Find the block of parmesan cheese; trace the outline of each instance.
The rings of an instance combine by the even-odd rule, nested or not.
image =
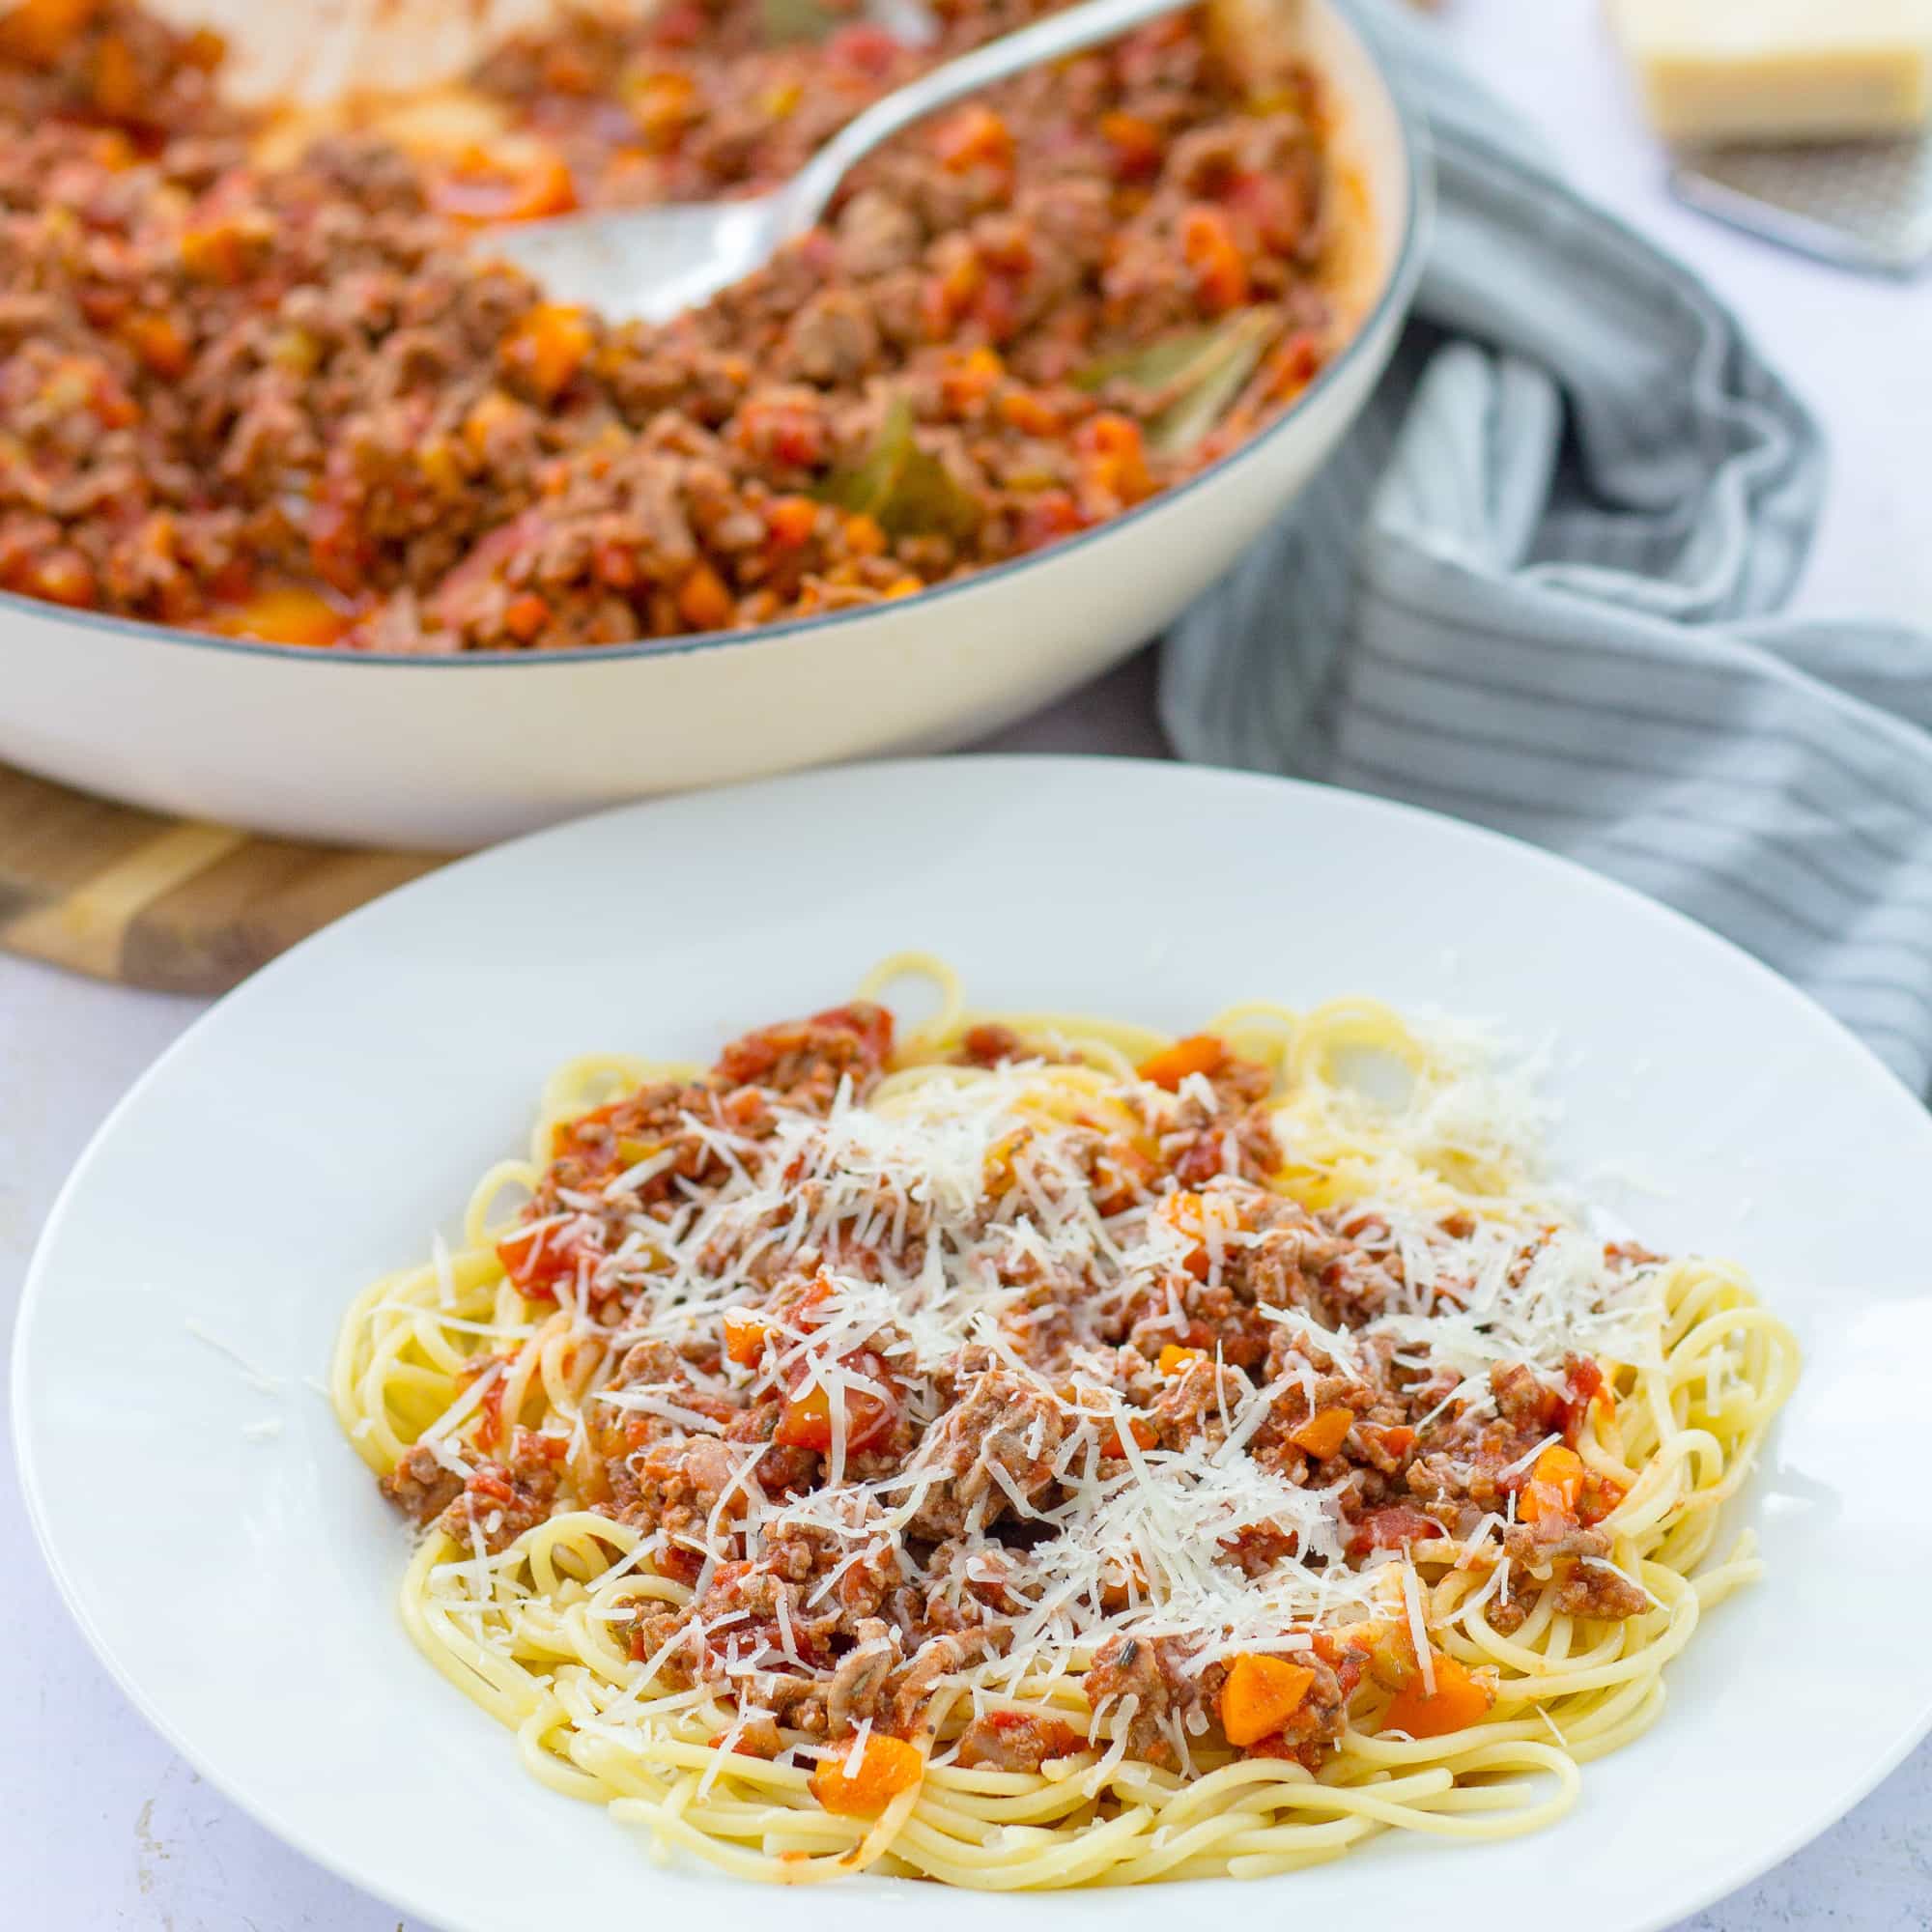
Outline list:
[[[1647,112],[1660,133],[1680,146],[1739,141],[1802,141],[1900,133],[1932,120],[1932,0],[1608,0],[1616,32],[1638,75]]]

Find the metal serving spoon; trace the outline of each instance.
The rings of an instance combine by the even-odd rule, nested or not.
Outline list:
[[[943,105],[1020,71],[1119,37],[1139,24],[1180,11],[1194,0],[1087,0],[1078,5],[947,62],[875,102],[841,128],[789,183],[759,196],[729,201],[668,205],[511,225],[491,231],[482,245],[524,270],[559,299],[591,305],[610,318],[664,321],[762,267],[783,244],[813,227],[853,164],[891,136]]]

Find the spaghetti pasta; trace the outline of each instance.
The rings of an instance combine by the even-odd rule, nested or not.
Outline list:
[[[1711,1607],[1760,1572],[1747,1533],[1719,1550],[1719,1518],[1799,1373],[1796,1343],[1734,1266],[1607,1242],[1552,1204],[1535,1159],[1541,1114],[1473,1040],[1415,1027],[1373,1001],[1231,1008],[1188,1039],[1057,1014],[974,1016],[943,963],[909,954],[883,963],[848,1008],[746,1036],[709,1070],[605,1056],[572,1062],[545,1089],[531,1151],[478,1183],[457,1250],[369,1287],[343,1323],[331,1389],[347,1435],[394,1499],[426,1525],[401,1591],[410,1635],[448,1680],[510,1730],[531,1774],[734,1874],[806,1884],[867,1868],[994,1890],[1293,1871],[1391,1829],[1472,1841],[1538,1829],[1576,1802],[1581,1765],[1640,1734],[1664,1707],[1664,1672]],[[899,1039],[876,997],[913,974],[937,989],[937,1012]]]

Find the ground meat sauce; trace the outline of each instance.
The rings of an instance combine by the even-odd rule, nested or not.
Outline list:
[[[1330,1554],[1298,1549],[1293,1512],[1265,1498],[1207,1558],[1239,1587],[1293,1558],[1324,1570],[1400,1577],[1402,1550],[1453,1535],[1486,1574],[1504,1568],[1488,1619],[1512,1631],[1547,1590],[1564,1615],[1615,1621],[1646,1610],[1646,1595],[1611,1565],[1602,1521],[1622,1493],[1574,1454],[1605,1376],[1580,1354],[1539,1370],[1505,1361],[1474,1383],[1376,1318],[1417,1303],[1386,1229],[1359,1207],[1310,1210],[1257,1181],[1278,1170],[1267,1072],[1210,1041],[1190,1040],[1073,1120],[1011,1130],[1029,1112],[979,1116],[987,1145],[969,1164],[894,1169],[889,1112],[867,1112],[894,1051],[891,1015],[862,1003],[746,1035],[706,1074],[649,1086],[555,1128],[551,1167],[498,1256],[535,1310],[576,1311],[569,1374],[584,1377],[582,1422],[539,1430],[542,1388],[521,1417],[486,1401],[461,1461],[445,1441],[417,1444],[382,1483],[392,1502],[470,1550],[496,1552],[557,1508],[591,1508],[642,1533],[649,1566],[693,1589],[684,1605],[639,1598],[627,1631],[631,1655],[669,1690],[704,1683],[739,1704],[741,1751],[874,1731],[916,1737],[939,1681],[1012,1650],[1034,1606],[1067,1575],[1055,1536],[1083,1536],[1095,1475],[1125,1475],[1130,1458],[1236,1457],[1277,1496],[1333,1497]],[[1321,1764],[1364,1685],[1398,1688],[1417,1671],[1402,1611],[1277,1633],[1295,1662],[1232,1656],[1204,1631],[1096,1635],[1083,1680],[1091,1704],[1119,1711],[1125,1750],[1163,1766],[1228,1710],[1234,1673],[1271,1664],[1295,1686],[1280,1713],[1231,1738],[1244,1750]],[[965,1764],[1028,1772],[1087,1743],[1062,1717],[994,1706],[974,1710],[957,1745]],[[970,1030],[955,1057],[969,1082],[1039,1081],[1048,1065],[1009,1027]],[[1093,1587],[1095,1619],[1141,1598],[1132,1543]],[[1073,1198],[1107,1233],[1081,1264],[1049,1209]],[[949,1300],[978,1281],[987,1314],[973,1319]],[[474,1356],[461,1386],[516,1357]],[[1463,1291],[1445,1275],[1434,1290],[1453,1309]],[[1528,1268],[1545,1236],[1530,1231],[1519,1265]],[[1605,1280],[1636,1264],[1609,1249]]]
[[[903,596],[1100,524],[1228,450],[1294,398],[1334,349],[1339,326],[1319,276],[1328,205],[1317,88],[1299,67],[1229,59],[1203,15],[1178,17],[1003,86],[905,134],[853,174],[821,228],[703,308],[662,327],[609,325],[489,260],[479,226],[587,207],[744,192],[784,177],[856,110],[926,66],[1051,10],[1028,0],[940,0],[935,44],[914,49],[832,1],[678,0],[625,27],[582,17],[496,52],[468,85],[497,135],[458,149],[406,148],[367,132],[298,143],[222,105],[218,40],[173,30],[121,0],[24,0],[0,26],[0,587],[68,606],[294,644],[425,653],[582,646],[752,625]]]

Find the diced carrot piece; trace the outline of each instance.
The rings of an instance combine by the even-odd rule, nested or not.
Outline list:
[[[0,19],[0,49],[32,64],[48,64],[60,57],[101,9],[101,0],[21,0]]]
[[[1194,1074],[1210,1075],[1221,1066],[1227,1057],[1224,1043],[1213,1036],[1195,1036],[1181,1039],[1151,1056],[1138,1069],[1139,1077],[1171,1092],[1176,1091],[1185,1079]]]
[[[1027,435],[1037,437],[1051,437],[1058,434],[1062,423],[1059,412],[1036,393],[1026,390],[1011,390],[1002,397],[998,406],[999,413],[1008,424]]]
[[[636,123],[646,151],[662,155],[675,146],[685,130],[701,110],[696,98],[696,83],[690,74],[671,69],[639,71],[620,79],[618,92]]]
[[[190,366],[192,354],[189,339],[180,324],[169,316],[144,311],[128,315],[119,326],[119,333],[138,357],[152,372],[169,378],[180,378]]]
[[[941,390],[948,407],[955,415],[964,413],[985,399],[1004,373],[1004,363],[997,351],[986,345],[980,345],[952,359],[941,374]]]
[[[1159,1438],[1157,1430],[1152,1423],[1137,1415],[1128,1421],[1127,1435],[1141,1450],[1150,1450],[1157,1445]],[[1098,1452],[1103,1460],[1122,1460],[1126,1454],[1118,1424],[1101,1435]]]
[[[499,388],[492,388],[479,397],[467,413],[461,431],[464,440],[478,458],[487,458],[496,440],[530,415],[528,409]]]
[[[843,1816],[876,1816],[897,1796],[920,1785],[924,1776],[925,1760],[914,1746],[888,1735],[868,1734],[854,1767],[852,1746],[820,1760],[810,1780],[810,1789],[825,1810]]]
[[[886,587],[882,594],[885,599],[895,600],[918,594],[926,587],[923,580],[910,573],[897,578]]]
[[[456,170],[431,184],[431,202],[441,213],[462,222],[482,223],[531,220],[570,213],[578,204],[574,179],[562,155],[528,136],[512,156],[476,148],[466,154]]]
[[[758,98],[758,108],[770,121],[779,122],[790,118],[802,103],[805,93],[803,82],[794,79],[778,83],[765,90]]]
[[[200,281],[232,285],[239,284],[248,271],[249,240],[235,222],[217,220],[204,227],[189,228],[182,233],[179,244],[183,265],[189,275]]]
[[[1191,1236],[1199,1244],[1188,1253],[1182,1264],[1198,1280],[1208,1280],[1213,1261],[1208,1244],[1210,1232],[1231,1233],[1239,1227],[1238,1209],[1223,1197],[1209,1197],[1188,1190],[1179,1190],[1163,1198],[1159,1205],[1162,1215],[1180,1234]]]
[[[809,541],[815,531],[820,506],[810,497],[796,495],[779,497],[766,506],[765,519],[773,542],[782,548],[799,548]]]
[[[1519,1499],[1517,1514],[1520,1520],[1534,1523],[1548,1516],[1575,1514],[1587,1471],[1581,1459],[1573,1449],[1553,1443],[1539,1455]]]
[[[774,1439],[783,1445],[804,1448],[822,1453],[832,1447],[832,1425],[829,1394],[823,1385],[815,1385],[787,1401],[774,1434]]]
[[[921,298],[922,317],[928,334],[937,339],[944,338],[970,310],[986,283],[985,270],[970,243],[961,239],[959,246],[923,287]]]
[[[846,546],[855,555],[871,556],[881,554],[887,547],[887,538],[884,529],[874,518],[867,514],[860,513],[846,518],[843,528]]]
[[[505,336],[500,353],[501,365],[546,403],[554,401],[580,370],[593,344],[594,333],[584,309],[567,304],[545,302],[534,305]]]
[[[979,166],[1004,167],[1013,159],[1013,138],[1004,119],[989,107],[978,102],[965,106],[940,123],[933,136],[934,152],[942,166],[950,172],[962,173]]]
[[[1151,493],[1153,485],[1147,462],[1141,427],[1127,416],[1112,412],[1100,413],[1082,426],[1075,439],[1085,457],[1084,472],[1090,484],[1123,502],[1136,502]]]
[[[723,1325],[725,1354],[732,1362],[745,1367],[754,1367],[761,1358],[770,1324],[758,1316],[740,1311],[730,1311],[724,1316]]]
[[[1192,1363],[1207,1359],[1206,1351],[1169,1343],[1161,1349],[1157,1361],[1158,1372],[1164,1377],[1171,1378],[1183,1373]]]
[[[1241,305],[1250,294],[1247,266],[1225,212],[1209,205],[1197,203],[1186,212],[1181,224],[1182,256],[1194,272],[1198,298],[1210,312],[1219,313]]]
[[[144,87],[140,68],[127,41],[121,35],[109,33],[99,42],[95,49],[90,90],[94,109],[107,120],[129,121],[139,117],[143,103]]]
[[[1290,1441],[1317,1460],[1325,1460],[1337,1454],[1354,1422],[1354,1412],[1347,1406],[1337,1406],[1318,1411],[1290,1435]]]
[[[692,571],[679,590],[677,602],[680,614],[693,629],[702,631],[717,630],[728,627],[735,610],[732,597],[723,581],[709,565],[700,562]]]
[[[1163,142],[1158,128],[1141,116],[1118,110],[1103,113],[1098,122],[1100,132],[1114,151],[1117,171],[1125,178],[1144,178],[1158,172],[1163,150]]]
[[[216,626],[223,634],[292,645],[326,647],[337,643],[351,626],[352,618],[318,590],[298,585],[264,588],[217,613]]]
[[[513,599],[503,611],[503,622],[505,629],[520,641],[527,643],[541,633],[552,617],[552,608],[545,598],[535,593],[526,593]]]
[[[1244,1748],[1282,1729],[1301,1704],[1315,1681],[1315,1671],[1266,1654],[1242,1654],[1234,1661],[1220,1695],[1219,1712],[1223,1730],[1230,1744]]]
[[[98,587],[93,570],[81,554],[70,547],[53,550],[24,569],[17,586],[31,595],[71,608],[81,609],[91,608],[97,603]]]
[[[1458,1661],[1440,1652],[1432,1652],[1431,1663],[1436,1689],[1431,1694],[1420,1666],[1391,1701],[1383,1720],[1383,1729],[1400,1729],[1416,1738],[1432,1738],[1466,1727],[1480,1719],[1493,1704],[1493,1694]]]

